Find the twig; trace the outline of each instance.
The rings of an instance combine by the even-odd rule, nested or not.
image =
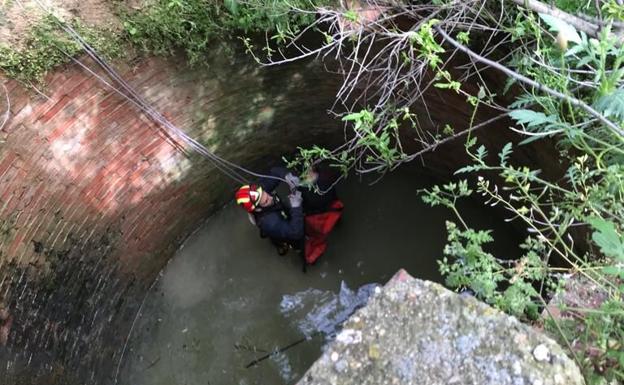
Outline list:
[[[258,364],[259,363],[276,355],[283,352],[304,342],[322,333],[318,331],[308,337],[304,337],[289,344],[277,350],[275,350],[256,359],[252,361],[245,366],[246,369]]]

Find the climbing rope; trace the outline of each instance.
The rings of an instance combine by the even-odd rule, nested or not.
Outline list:
[[[218,170],[231,179],[242,184],[249,183],[248,175],[259,178],[273,179],[286,182],[284,178],[254,172],[228,160],[210,151],[202,144],[190,136],[184,131],[172,123],[154,108],[140,95],[97,53],[95,49],[86,42],[82,36],[69,25],[58,19],[53,12],[38,0],[34,1],[46,12],[50,14],[58,24],[82,49],[108,76],[116,84],[112,84],[76,58],[59,48],[63,53],[106,86],[134,105],[159,125],[163,134],[174,146],[179,147],[178,140],[211,162]]]

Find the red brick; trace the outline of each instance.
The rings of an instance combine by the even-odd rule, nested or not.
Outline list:
[[[20,247],[24,238],[24,234],[22,233],[17,233],[14,238],[10,244],[8,248],[8,254],[10,257],[14,257],[18,247]]]
[[[54,71],[56,72],[51,72],[47,77],[46,75],[45,84],[47,84],[48,89],[53,91],[54,92],[58,89],[62,89],[62,85],[66,82],[67,78],[66,76],[63,72],[59,71]],[[47,95],[50,96],[52,95]]]
[[[58,123],[53,130],[47,137],[48,140],[51,144],[56,140],[65,134],[72,125],[78,120],[76,116],[72,116],[62,122]]]
[[[129,103],[126,100],[113,91],[108,91],[103,98],[99,101],[98,105],[101,112],[105,112],[107,113],[114,110],[116,108],[125,103]]]
[[[74,98],[82,94],[87,90],[93,88],[99,82],[94,76],[87,77],[79,73],[77,75],[69,79],[62,87],[67,91],[65,95],[73,99]]]
[[[141,154],[148,157],[153,154],[154,150],[155,151],[165,144],[162,139],[158,138],[154,139],[153,138],[149,138],[146,145],[142,145],[139,147],[141,151]]]
[[[12,95],[18,87],[20,88],[24,88],[20,83],[15,80],[11,79],[8,78],[4,76],[0,76],[0,82],[4,84],[4,86],[8,92],[8,93]]]
[[[51,108],[44,113],[43,114],[39,119],[43,124],[47,123],[53,118],[61,111],[65,108],[65,107],[72,99],[66,96],[63,96],[59,101],[54,104]]]
[[[24,158],[28,160],[32,167],[45,167],[46,164],[47,166],[48,160],[44,158],[44,154],[51,153],[47,139],[40,137],[38,134],[34,133],[32,137],[30,145],[25,147],[26,148],[21,149],[21,153],[23,154]]]
[[[17,154],[14,152],[9,152],[6,154],[4,154],[4,156],[0,162],[0,179],[4,174],[12,165],[14,161],[17,157]]]
[[[10,97],[11,106],[10,110],[11,112],[12,118],[15,118],[23,108],[31,102],[30,93],[25,87],[19,87],[9,93]],[[2,112],[4,113],[5,100],[2,105],[3,107]],[[0,96],[0,100],[2,100],[2,96]]]
[[[34,240],[33,236],[36,232],[38,228],[35,224],[36,223],[40,223],[40,219],[37,216],[37,212],[33,212],[32,211],[25,222],[25,238],[26,242],[30,243],[30,241]]]
[[[73,208],[69,214],[68,212],[67,219],[67,220],[73,223],[80,222],[82,222],[88,215],[88,211],[85,206],[76,202],[75,197],[74,199]]]
[[[4,193],[2,194],[2,198],[4,198],[8,190],[11,194],[18,185],[19,181],[18,179],[19,169],[15,167],[10,167],[5,173],[3,177],[0,185],[4,189]]]

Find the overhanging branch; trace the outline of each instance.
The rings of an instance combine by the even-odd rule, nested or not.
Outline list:
[[[573,105],[581,108],[591,115],[597,118],[622,139],[624,138],[624,131],[614,123],[606,118],[599,112],[584,102],[571,96],[567,95],[543,85],[504,66],[499,63],[481,56],[455,40],[440,28],[436,26],[435,29],[445,40],[459,50],[465,53],[475,60],[504,73],[510,77],[528,85],[538,90],[560,99],[564,100]]]

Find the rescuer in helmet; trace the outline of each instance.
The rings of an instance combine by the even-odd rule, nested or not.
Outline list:
[[[325,251],[327,246],[327,238],[342,215],[343,204],[338,198],[334,188],[336,177],[327,169],[317,169],[309,171],[305,176],[306,186],[301,186],[300,180],[285,168],[277,167],[271,170],[270,174],[281,179],[262,178],[257,185],[245,185],[239,188],[236,193],[236,200],[249,214],[251,221],[260,228],[261,237],[268,237],[276,247],[280,256],[286,254],[291,247],[300,251],[304,264],[304,272],[307,265],[314,264]],[[290,205],[284,205],[274,191],[280,183],[280,179],[286,181],[290,189],[288,197]],[[314,184],[322,193],[320,194],[309,186]]]
[[[277,167],[271,169],[270,175],[286,180],[291,190],[288,196],[289,205],[284,204],[274,191],[280,183],[278,179],[263,178],[256,184],[245,185],[240,187],[235,194],[237,204],[241,205],[249,214],[251,220],[260,230],[261,237],[268,237],[277,248],[279,254],[284,256],[291,247],[302,250],[304,240],[304,218],[301,192],[295,189],[299,184],[299,179],[285,168]]]

